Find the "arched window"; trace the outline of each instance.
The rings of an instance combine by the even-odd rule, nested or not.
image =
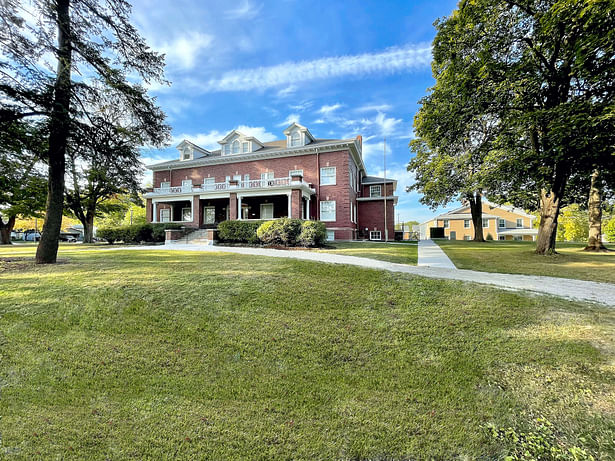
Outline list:
[[[300,146],[300,143],[301,135],[299,131],[296,131],[292,133],[291,138],[291,147]]]
[[[234,140],[232,144],[232,154],[239,154],[240,152],[240,143],[238,140]]]

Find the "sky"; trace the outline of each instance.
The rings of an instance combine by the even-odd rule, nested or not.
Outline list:
[[[434,20],[451,14],[457,5],[454,0],[358,1],[283,0],[269,1],[248,0],[224,1],[176,0],[172,2],[153,0],[133,0],[133,20],[151,47],[166,54],[166,76],[170,86],[152,84],[150,91],[167,115],[173,138],[169,148],[144,151],[142,160],[147,164],[179,158],[175,146],[184,138],[210,150],[220,146],[216,143],[235,128],[264,142],[284,138],[283,131],[293,120],[307,127],[316,138],[350,139],[362,134],[364,160],[369,175],[383,174],[383,142],[386,137],[387,176],[398,180],[396,220],[424,222],[435,213],[421,204],[419,194],[405,190],[414,180],[405,167],[413,155],[408,146],[413,134],[413,120],[420,99],[434,83],[431,71],[431,43],[435,35]],[[144,179],[151,182],[151,173]]]

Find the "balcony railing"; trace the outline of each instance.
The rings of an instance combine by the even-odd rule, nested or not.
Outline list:
[[[304,185],[309,187],[308,183],[304,181],[294,181],[289,177],[283,177],[281,178],[262,179],[250,180],[232,180],[228,182],[202,184],[197,186],[184,186],[162,187],[153,189],[153,194],[171,194],[194,193],[243,189],[254,189],[280,187],[294,185]]]

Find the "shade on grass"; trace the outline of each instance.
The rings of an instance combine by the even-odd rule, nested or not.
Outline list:
[[[535,242],[499,241],[489,241],[482,243],[470,241],[458,241],[438,240],[437,242],[453,262],[457,268],[482,271],[560,277],[611,283],[615,283],[615,251],[606,253],[584,252],[584,244],[557,243],[557,249],[558,254],[545,256],[534,254]]]
[[[416,265],[418,257],[417,247],[417,243],[387,243],[365,242],[331,242],[327,248],[316,251],[368,258],[390,262],[412,265]]]
[[[554,443],[579,447],[602,459],[612,454],[615,431],[614,312],[606,309],[454,282],[445,282],[338,265],[228,254],[151,251],[113,251],[72,248],[59,252],[64,264],[40,267],[21,261],[4,262],[0,268],[0,316],[3,388],[0,403],[3,450],[15,458],[121,459],[200,458],[218,459],[263,458],[301,459],[497,457],[515,450],[514,444],[491,437],[486,426],[534,431],[538,416],[546,417],[554,426]],[[27,253],[25,249],[1,250],[0,257]]]

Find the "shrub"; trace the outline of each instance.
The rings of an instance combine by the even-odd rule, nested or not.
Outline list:
[[[603,232],[608,242],[613,243],[615,242],[615,217],[612,217],[603,227]]]
[[[297,239],[297,243],[306,247],[313,247],[322,246],[326,240],[326,229],[325,224],[319,221],[303,221],[301,225],[301,230]]]
[[[148,224],[139,224],[131,226],[109,227],[97,229],[97,237],[105,240],[110,244],[120,241],[127,243],[154,242],[163,242],[165,239],[165,229],[177,229],[182,227],[178,224]]]
[[[261,242],[268,244],[276,244],[288,246],[294,246],[301,231],[302,221],[298,219],[283,218],[278,220],[268,221],[262,224],[257,231],[257,235]]]
[[[236,243],[245,243],[254,244],[259,242],[257,234],[257,230],[264,221],[250,221],[229,220],[221,222],[218,226],[218,238],[222,241]]]
[[[486,240],[493,240],[493,237],[489,232],[486,237]]]
[[[109,244],[113,244],[118,238],[117,228],[108,227],[98,228],[96,234],[98,238],[106,240]]]

